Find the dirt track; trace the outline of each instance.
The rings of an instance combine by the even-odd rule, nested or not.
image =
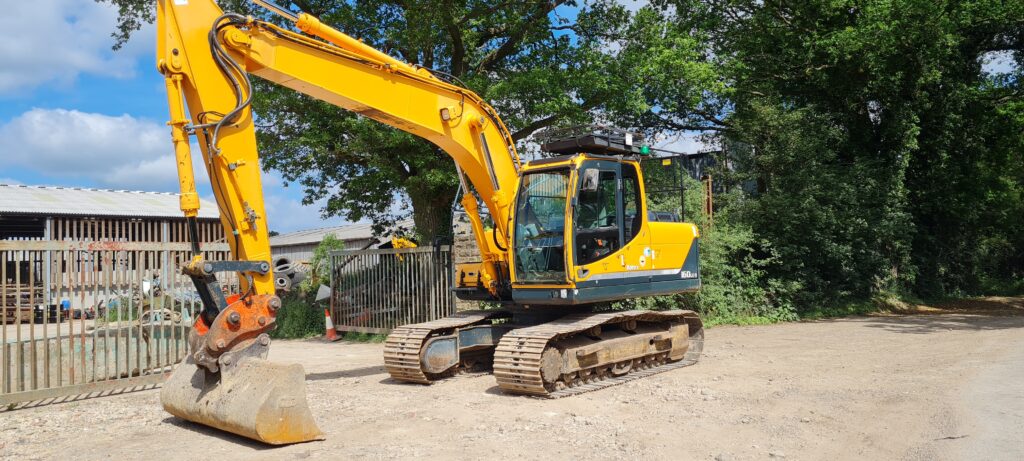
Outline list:
[[[271,355],[274,360],[304,363],[313,410],[328,440],[273,449],[172,418],[161,410],[156,390],[0,412],[0,459],[299,459],[303,458],[630,459],[1024,459],[1024,317],[1020,300],[1010,300],[1012,311],[979,314],[945,313],[938,315],[882,316],[759,327],[722,327],[708,330],[704,359],[697,365],[593,393],[555,401],[501,395],[490,376],[461,377],[431,386],[395,384],[381,369],[381,344],[276,342]]]

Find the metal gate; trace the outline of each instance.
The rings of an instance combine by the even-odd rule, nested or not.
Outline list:
[[[187,349],[186,339],[195,313],[202,307],[190,280],[177,269],[191,256],[188,243],[166,243],[66,240],[62,241],[26,240],[22,241],[0,241],[0,317],[3,329],[0,343],[0,405],[119,390],[159,384],[169,375],[172,365],[182,359]],[[227,244],[208,244],[205,256],[212,261],[230,258]],[[227,281],[229,287],[237,287],[236,279]]]
[[[385,334],[396,326],[433,320],[454,314],[456,297],[451,289],[451,246],[400,249],[350,250],[332,252],[330,256],[331,268],[331,315],[337,331],[343,331]]]

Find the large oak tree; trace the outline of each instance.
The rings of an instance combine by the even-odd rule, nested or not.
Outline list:
[[[613,1],[546,0],[542,1],[461,0],[384,1],[294,0],[288,7],[303,11],[398,58],[451,76],[493,103],[523,149],[529,137],[545,127],[596,122],[643,129],[649,133],[709,126],[704,95],[714,91],[719,83],[705,55],[700,37],[668,20],[662,8],[645,8],[634,13]],[[370,218],[380,230],[411,212],[419,235],[427,239],[446,234],[457,187],[453,164],[444,152],[428,142],[300,94],[257,79],[254,109],[258,118],[258,136],[264,168],[279,170],[288,181],[302,185],[307,204],[327,196],[324,216],[339,215],[353,221]],[[118,5],[122,17],[115,35],[118,44],[130,39],[132,32],[155,18],[151,0],[102,0]],[[224,10],[238,11],[274,21],[278,19],[245,1],[221,0]]]

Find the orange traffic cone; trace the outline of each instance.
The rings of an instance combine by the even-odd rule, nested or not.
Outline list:
[[[330,315],[329,311],[325,308],[324,310],[325,314],[325,327],[326,325],[325,338],[326,340],[332,342],[337,341],[341,339],[338,335]]]

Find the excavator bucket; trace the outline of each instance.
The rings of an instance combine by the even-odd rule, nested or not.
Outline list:
[[[304,368],[298,364],[276,364],[257,357],[242,357],[232,366],[222,366],[219,372],[214,373],[196,365],[190,354],[178,367],[161,390],[161,402],[166,411],[182,419],[213,427],[272,445],[281,445],[323,439],[323,435],[314,420],[307,403]]]

